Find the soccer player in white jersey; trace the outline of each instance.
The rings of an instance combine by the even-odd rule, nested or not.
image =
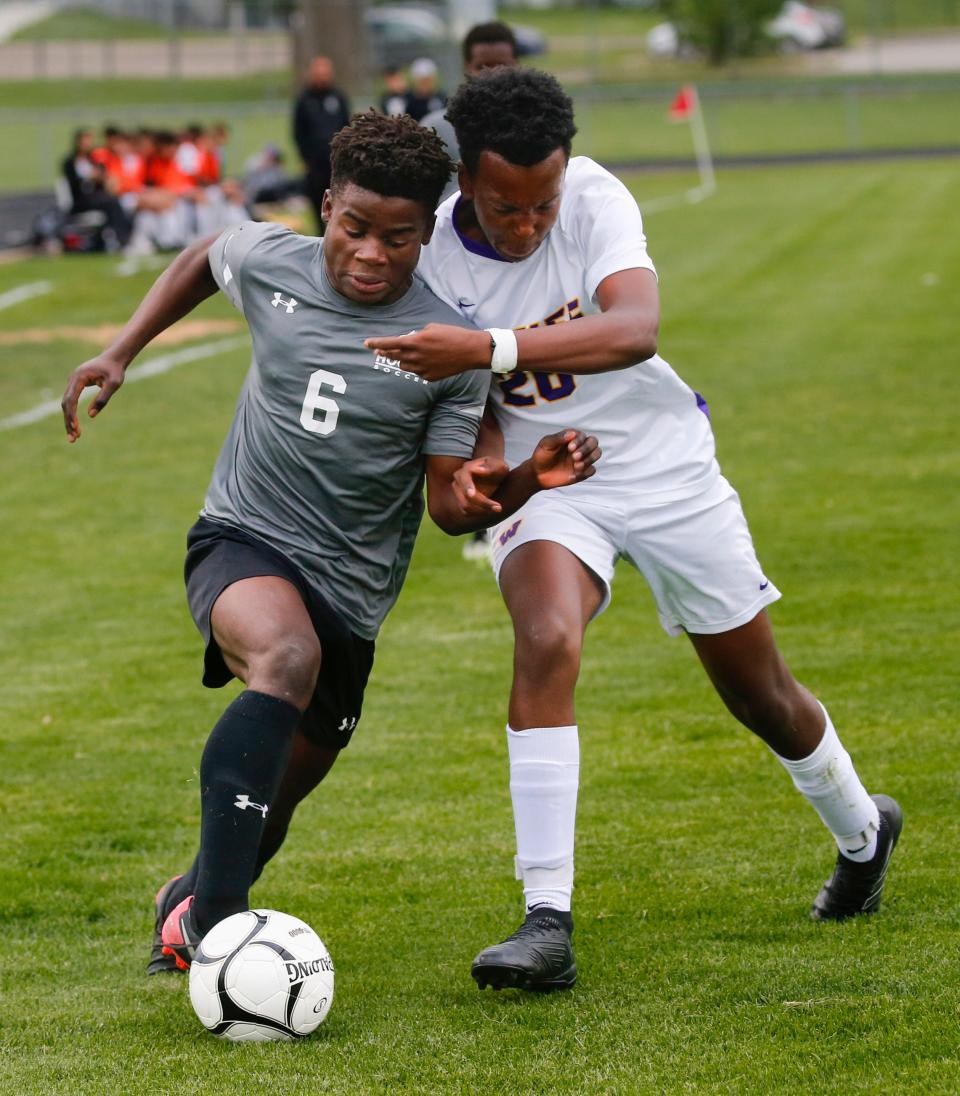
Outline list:
[[[435,293],[485,331],[431,325],[414,334],[366,341],[432,381],[465,368],[493,370],[489,408],[503,432],[507,463],[518,461],[536,436],[557,421],[573,419],[600,439],[605,459],[592,483],[539,495],[493,531],[494,568],[515,629],[515,660],[507,732],[518,869],[526,901],[526,920],[510,938],[479,953],[471,970],[479,986],[549,989],[571,986],[576,978],[571,911],[579,750],[574,694],[585,627],[608,603],[616,559],[623,556],[642,572],[653,593],[662,625],[670,635],[685,633],[730,713],[767,743],[835,838],[839,851],[834,871],[815,899],[810,915],[821,921],[876,911],[903,815],[893,798],[868,795],[822,703],[795,680],[775,645],[766,607],[781,596],[757,560],[737,494],[719,471],[706,405],[656,352],[659,312],[657,280],[636,202],[618,180],[587,157],[570,158],[574,124],[571,102],[551,76],[526,69],[496,69],[464,84],[447,108],[461,148],[460,194],[441,205],[433,238],[418,269]],[[459,485],[478,507],[484,500],[466,475]]]

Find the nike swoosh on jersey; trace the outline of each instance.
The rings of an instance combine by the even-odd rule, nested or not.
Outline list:
[[[484,404],[472,406],[457,408],[457,413],[478,418],[482,417],[484,410]]]

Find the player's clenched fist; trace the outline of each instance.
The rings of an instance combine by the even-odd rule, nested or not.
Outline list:
[[[596,438],[572,429],[547,436],[541,439],[530,458],[515,471],[533,479],[532,491],[566,486],[588,479],[595,473],[595,465],[602,453]],[[462,513],[472,517],[485,517],[502,512],[502,504],[493,497],[508,474],[509,467],[503,460],[492,457],[481,457],[465,462],[453,475],[453,491]]]
[[[75,442],[80,435],[77,408],[79,399],[85,387],[94,386],[99,387],[100,392],[88,407],[88,415],[93,419],[106,405],[112,396],[123,383],[124,377],[124,368],[122,363],[104,353],[84,363],[71,373],[61,404],[66,432],[70,443]]]
[[[491,498],[509,472],[509,466],[501,459],[486,456],[465,462],[453,475],[453,491],[463,514],[471,516],[481,516],[500,513],[502,509],[502,504]]]
[[[540,489],[550,489],[580,482],[594,475],[596,463],[602,453],[596,437],[586,435],[582,432],[571,429],[543,437],[530,458]]]

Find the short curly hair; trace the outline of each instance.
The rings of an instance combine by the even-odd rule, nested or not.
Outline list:
[[[331,142],[331,188],[335,193],[350,183],[383,196],[407,198],[422,203],[433,214],[454,167],[443,143],[433,130],[423,128],[409,116],[386,116],[371,110],[353,115],[348,125],[338,132]]]
[[[469,63],[474,45],[487,44],[506,44],[510,46],[514,57],[517,58],[518,50],[516,37],[512,29],[505,23],[498,21],[493,21],[472,26],[464,38],[462,44],[462,54],[464,62]]]
[[[576,130],[572,102],[552,75],[534,69],[500,67],[485,71],[467,80],[456,92],[447,107],[446,116],[453,126],[459,143],[461,160],[471,174],[475,172],[481,152],[491,150],[517,166],[533,166],[561,147],[568,157]]]

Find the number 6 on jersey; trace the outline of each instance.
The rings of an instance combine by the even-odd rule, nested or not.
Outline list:
[[[339,375],[322,369],[313,372],[310,376],[302,407],[300,418],[301,425],[310,432],[325,436],[333,433],[337,425],[339,414],[339,407],[336,401],[329,397],[320,394],[320,390],[324,385],[338,394],[344,394],[347,382]],[[322,417],[315,417],[317,412],[322,412]]]

